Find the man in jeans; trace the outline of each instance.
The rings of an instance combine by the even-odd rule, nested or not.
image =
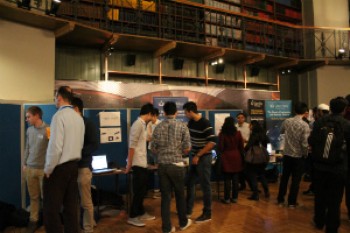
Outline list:
[[[192,162],[189,171],[187,189],[187,215],[191,216],[194,204],[195,184],[198,175],[203,195],[203,202],[204,206],[202,215],[197,218],[196,223],[205,222],[211,220],[211,203],[212,201],[210,180],[211,176],[212,158],[211,151],[216,144],[214,132],[213,128],[208,120],[204,118],[198,113],[197,106],[194,102],[186,102],[183,107],[185,115],[189,119],[188,126],[190,132],[192,148],[191,152]]]
[[[288,198],[288,207],[293,208],[297,207],[297,198],[299,190],[299,187],[304,169],[304,159],[308,153],[308,139],[310,131],[309,126],[306,122],[302,119],[305,113],[308,112],[308,106],[304,103],[300,102],[295,105],[295,110],[296,116],[287,119],[282,123],[281,130],[281,134],[284,134],[285,145],[283,153],[283,168],[277,201],[280,206],[284,205],[285,197],[287,190],[288,181],[290,176],[292,176],[292,181],[290,187]]]
[[[96,128],[93,122],[84,117],[83,116],[83,109],[84,107],[83,102],[79,97],[74,97],[72,101],[72,105],[74,109],[79,115],[83,117],[85,127],[84,142],[82,153],[82,157],[78,164],[79,169],[78,172],[78,185],[80,197],[80,205],[83,210],[83,233],[92,233],[95,224],[94,217],[94,209],[91,194],[92,166],[91,168],[92,158],[92,154],[98,147],[98,137]]]
[[[47,127],[49,127],[42,119],[43,112],[38,106],[33,106],[27,109],[26,116],[26,120],[30,126],[27,130],[26,137],[26,145],[24,162],[23,166],[23,170],[25,173],[30,200],[30,221],[26,233],[33,233],[38,227],[39,214],[40,204],[40,199],[43,197],[42,192],[42,188],[44,173],[45,157],[49,139],[48,138]]]
[[[193,220],[186,218],[186,207],[184,189],[185,170],[182,155],[189,153],[191,147],[189,131],[185,124],[176,120],[177,110],[176,104],[173,102],[166,102],[163,107],[164,112],[166,119],[159,124],[155,129],[153,133],[152,150],[157,156],[159,166],[159,170],[161,194],[161,205],[162,227],[163,232],[175,232],[175,227],[171,225],[170,212],[171,193],[174,189],[178,216],[180,229],[184,230],[190,226]]]
[[[153,109],[153,105],[149,103],[142,106],[141,109],[139,118],[133,123],[130,130],[129,143],[129,149],[126,169],[125,173],[129,173],[132,168],[133,174],[132,184],[133,188],[133,195],[131,207],[129,217],[127,223],[132,225],[141,227],[145,226],[144,220],[152,220],[156,217],[151,215],[145,212],[143,204],[144,197],[146,196],[148,187],[148,181],[147,158],[147,135],[146,126],[148,122],[152,119]]]

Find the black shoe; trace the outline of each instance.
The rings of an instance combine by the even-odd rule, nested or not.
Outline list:
[[[28,225],[26,229],[25,233],[34,233],[35,231],[38,227],[38,222],[36,222],[30,221],[28,224]]]
[[[253,200],[258,201],[259,200],[259,196],[257,195],[253,195],[247,198],[250,200]]]
[[[314,196],[315,195],[313,191],[309,189],[309,190],[304,191],[303,194],[303,195]]]
[[[238,191],[242,191],[246,189],[246,186],[241,185],[238,190]]]
[[[231,203],[229,199],[221,199],[221,202],[224,204],[230,204]]]
[[[233,198],[229,200],[232,202],[233,203],[237,203],[237,198]]]
[[[203,214],[196,219],[196,223],[203,223],[211,220],[211,216],[209,215]]]

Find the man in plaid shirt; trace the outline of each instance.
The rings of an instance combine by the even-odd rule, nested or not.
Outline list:
[[[159,166],[159,171],[161,194],[161,206],[162,228],[162,232],[175,232],[175,227],[171,225],[170,212],[171,193],[173,189],[175,192],[177,210],[179,221],[180,229],[184,230],[190,226],[193,220],[186,218],[186,207],[184,190],[185,184],[184,185],[185,175],[185,166],[182,157],[183,154],[189,153],[191,146],[189,130],[186,125],[181,122],[176,120],[177,110],[176,104],[173,102],[166,102],[163,108],[166,118],[166,119],[159,124],[155,129],[153,133],[152,151],[156,154]]]

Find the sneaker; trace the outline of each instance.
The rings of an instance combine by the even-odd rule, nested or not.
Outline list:
[[[185,230],[186,229],[192,225],[192,220],[190,219],[189,218],[187,223],[184,227],[180,227],[181,230]]]
[[[231,201],[233,203],[237,203],[237,198],[232,198]]]
[[[224,204],[230,204],[231,203],[229,199],[225,200],[227,199],[221,199],[221,202]]]
[[[294,209],[299,205],[295,204],[288,204],[288,208],[293,209]]]
[[[196,219],[196,223],[203,223],[211,220],[211,216],[209,215],[203,214]]]
[[[140,216],[139,217],[140,220],[154,220],[155,218],[155,216],[151,215],[146,212],[144,212],[146,213]]]
[[[151,197],[154,199],[158,199],[162,197],[161,196],[157,194],[155,194]]]
[[[30,221],[28,224],[27,228],[26,229],[25,233],[34,233],[35,231],[38,227],[38,222]]]
[[[310,196],[314,196],[315,195],[313,191],[309,189],[309,190],[304,191],[303,194],[304,195]]]
[[[312,221],[313,226],[317,229],[319,230],[323,230],[323,225],[319,224],[316,223],[314,219]]]
[[[140,227],[144,227],[145,225],[145,223],[141,221],[138,217],[134,217],[136,218],[128,218],[127,222],[128,224]]]
[[[280,207],[284,207],[285,206],[284,202],[277,202],[277,205]]]
[[[163,232],[165,233],[169,233],[176,232],[176,229],[173,225],[170,231],[171,232]]]

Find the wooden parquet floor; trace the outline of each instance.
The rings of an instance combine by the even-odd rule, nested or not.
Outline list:
[[[301,192],[307,189],[309,183],[302,182],[298,199],[300,206],[295,209],[290,209],[286,207],[279,207],[276,203],[276,198],[278,190],[278,183],[270,184],[271,198],[268,200],[262,197],[259,202],[247,200],[251,192],[247,190],[240,192],[237,204],[222,204],[217,198],[216,190],[213,189],[212,221],[199,224],[194,224],[185,231],[189,233],[291,233],[312,233],[323,232],[314,228],[311,222],[313,214],[313,197],[302,195]],[[108,211],[102,212],[103,217],[100,220],[94,232],[99,233],[161,233],[160,204],[160,199],[145,198],[145,206],[148,211],[156,216],[156,220],[146,222],[146,227],[134,227],[126,223],[127,216],[125,211]],[[338,233],[350,233],[350,222],[347,218],[347,211],[343,200],[341,212],[341,226]],[[200,196],[200,192],[197,192],[197,198],[193,215],[193,219],[201,214],[202,204]],[[176,227],[176,231],[180,230],[178,225],[177,216],[175,212],[175,201],[173,198],[172,203],[172,222]],[[36,231],[38,233],[45,233],[43,227]],[[12,229],[12,231],[5,231],[6,233],[11,232],[23,232]]]

